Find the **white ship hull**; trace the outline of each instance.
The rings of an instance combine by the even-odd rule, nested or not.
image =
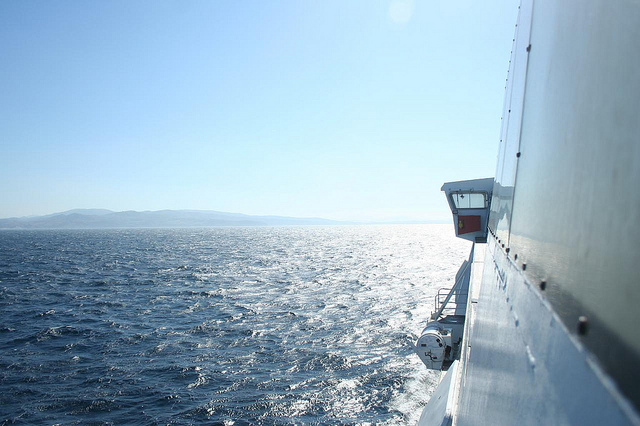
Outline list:
[[[462,346],[453,363],[423,413],[419,424],[492,425],[541,424],[566,425],[639,425],[640,389],[640,223],[640,22],[640,2],[522,0],[508,75],[496,173],[492,191],[486,244],[478,232],[462,235],[475,214],[475,224],[485,224],[478,212],[460,204],[454,182],[443,186],[453,211],[456,232],[475,242]],[[418,346],[418,353],[430,362],[433,354]]]
[[[493,238],[486,244],[476,244],[472,265],[465,328],[465,336],[461,358],[450,367],[420,418],[419,425],[570,425],[615,425],[640,424],[634,408],[618,390],[615,384],[567,329],[549,304],[516,264],[499,249],[497,239]]]

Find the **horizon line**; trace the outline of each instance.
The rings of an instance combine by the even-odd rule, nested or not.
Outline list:
[[[75,214],[87,216],[98,216],[121,213],[146,213],[169,212],[218,213],[224,214],[254,217],[262,217],[298,219],[308,219],[325,220],[350,224],[433,224],[448,223],[450,219],[436,218],[432,219],[409,217],[384,218],[367,220],[359,219],[351,220],[335,219],[318,216],[294,216],[278,214],[251,214],[209,209],[167,209],[169,208],[154,210],[115,210],[103,208],[73,208],[71,209],[49,213],[18,216],[0,217],[0,220],[9,220],[32,219],[67,214]],[[83,211],[103,211],[104,213],[95,213],[93,214],[83,213]]]

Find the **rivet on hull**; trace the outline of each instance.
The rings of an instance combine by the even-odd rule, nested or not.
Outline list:
[[[580,316],[578,319],[577,330],[579,335],[586,335],[588,331],[588,320],[586,316]]]

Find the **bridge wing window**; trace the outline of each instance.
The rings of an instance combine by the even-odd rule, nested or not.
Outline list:
[[[481,209],[486,208],[486,193],[464,193],[452,193],[451,197],[454,204],[458,209]]]

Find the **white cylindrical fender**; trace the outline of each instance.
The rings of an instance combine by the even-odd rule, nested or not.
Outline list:
[[[428,369],[442,370],[442,364],[445,358],[446,342],[443,336],[441,325],[435,321],[431,323],[427,324],[427,326],[423,331],[416,344],[416,352]]]

